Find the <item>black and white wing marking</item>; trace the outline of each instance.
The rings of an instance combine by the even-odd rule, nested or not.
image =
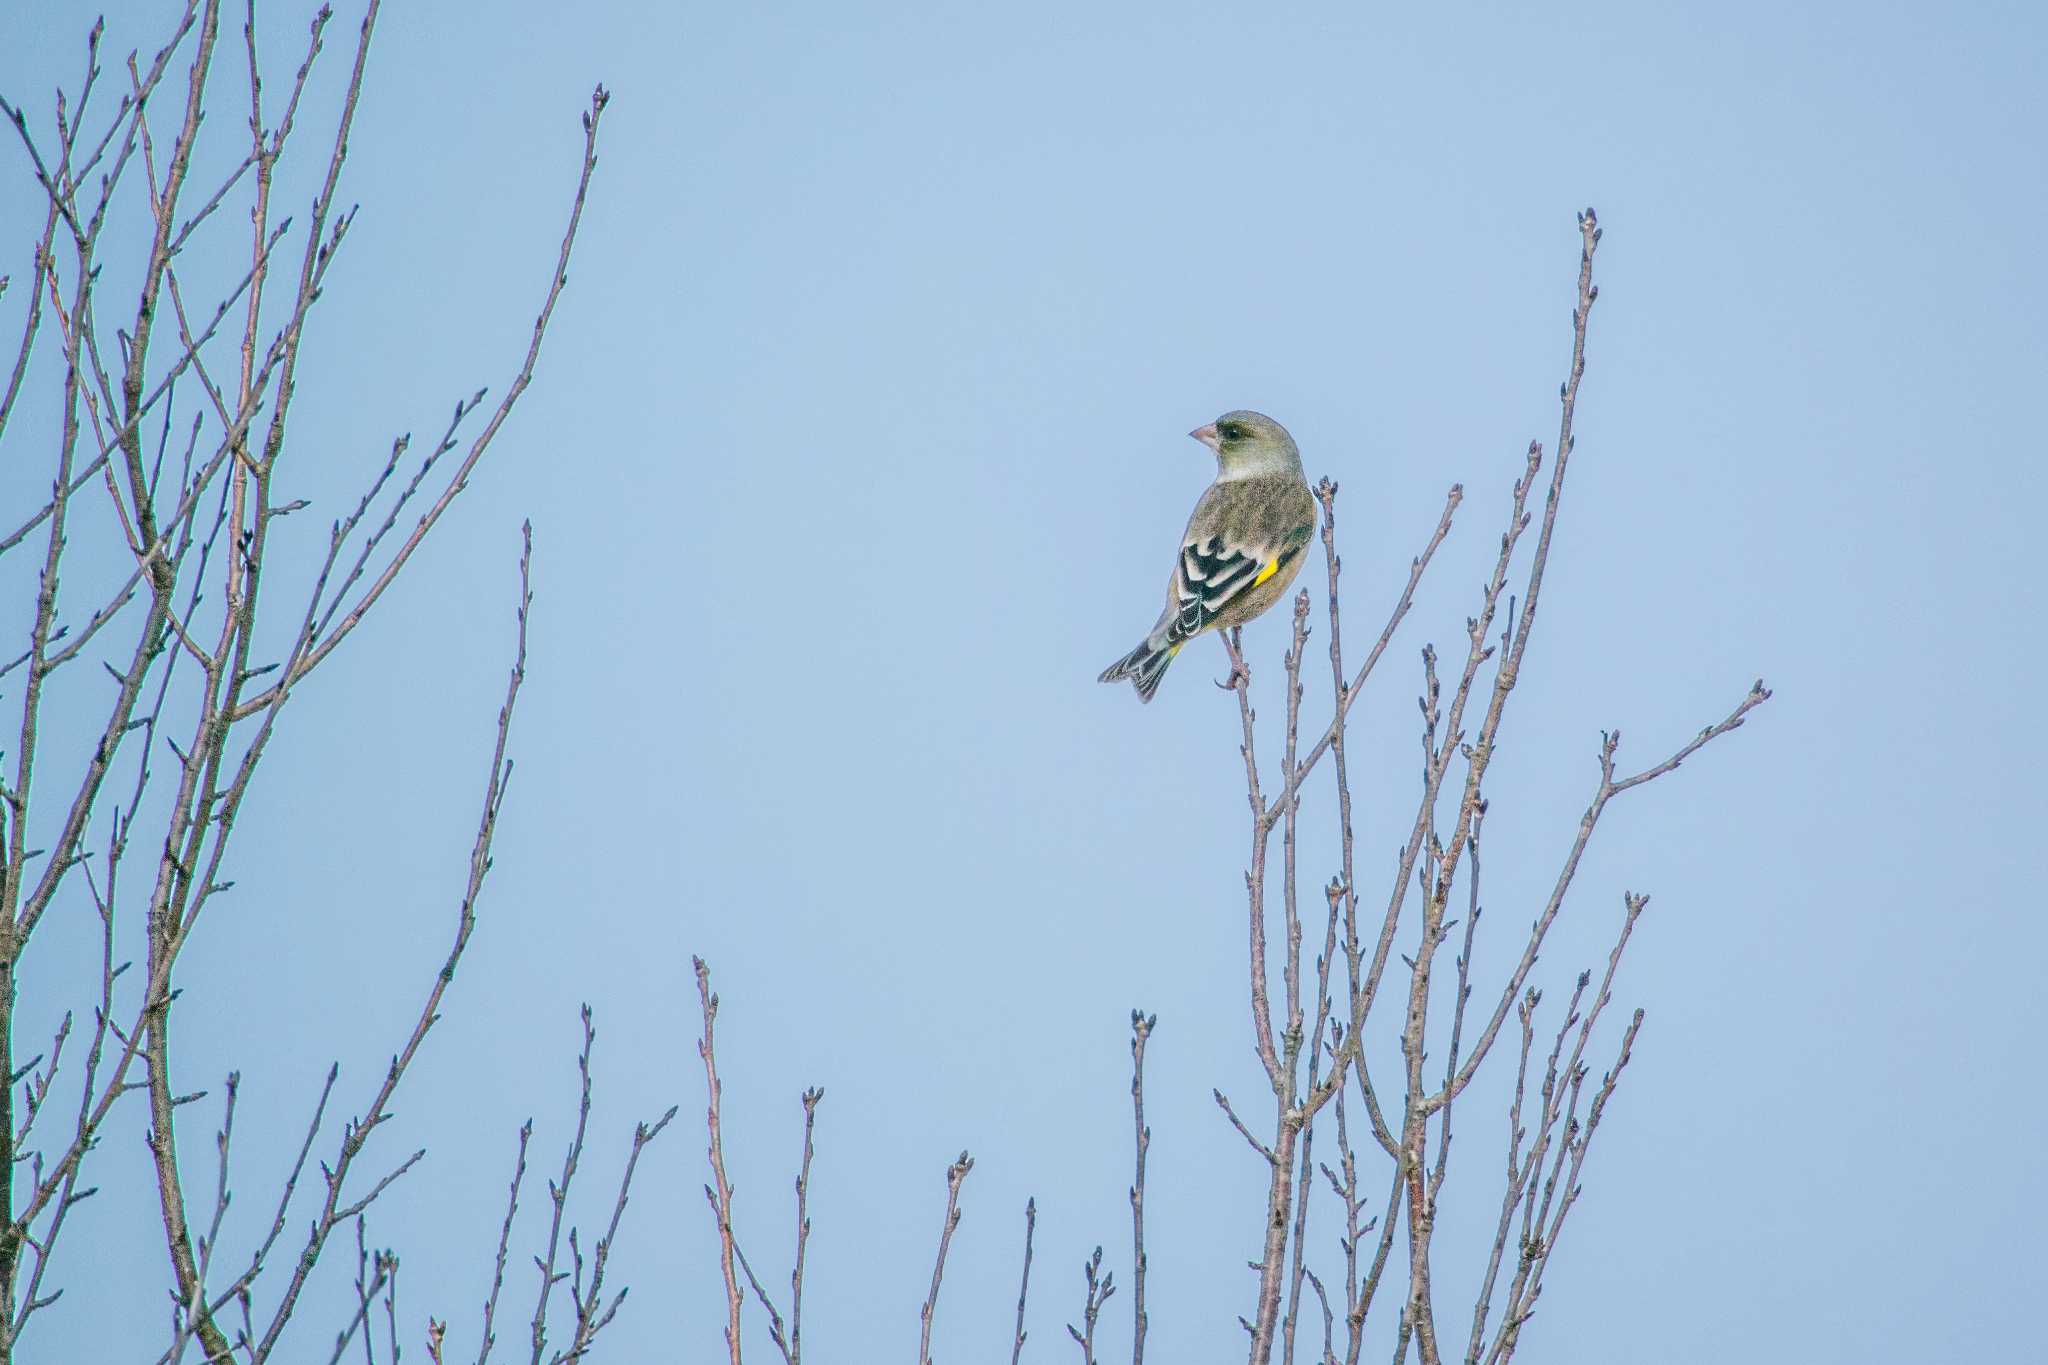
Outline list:
[[[1235,600],[1251,588],[1266,581],[1292,561],[1302,548],[1300,542],[1289,546],[1276,557],[1264,562],[1242,547],[1226,545],[1220,537],[1212,536],[1185,543],[1174,580],[1177,608],[1168,633],[1175,642],[1187,640],[1205,629]]]

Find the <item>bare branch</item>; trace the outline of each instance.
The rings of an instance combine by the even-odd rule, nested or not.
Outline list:
[[[1033,1249],[1036,1214],[1034,1198],[1028,1198],[1025,1214],[1025,1245],[1012,1353],[1009,1365],[1019,1365],[1021,1354],[1026,1338],[1025,1317]]]
[[[495,1344],[494,1319],[506,1272],[510,1235],[527,1166],[527,1155],[534,1124],[529,1117],[519,1128],[514,1172],[509,1186],[507,1206],[497,1245],[491,1284],[484,1306],[476,1365],[485,1365]],[[437,1365],[440,1336],[445,1332],[445,1323],[434,1335],[434,1349]]]
[[[1241,652],[1241,629],[1236,626],[1218,634],[1232,667],[1224,686],[1236,692],[1242,731],[1241,755],[1245,766],[1248,797],[1252,810],[1253,833],[1246,881],[1249,903],[1249,943],[1250,1003],[1257,1053],[1276,1094],[1283,1086],[1280,1056],[1275,1043],[1268,989],[1265,899],[1267,840],[1260,819],[1263,808],[1255,749],[1255,712],[1250,703],[1251,674]]]
[[[1083,1365],[1096,1365],[1094,1346],[1095,1331],[1101,1310],[1115,1291],[1112,1274],[1101,1270],[1102,1248],[1098,1245],[1083,1266],[1085,1291],[1084,1300],[1083,1328],[1068,1324],[1068,1333],[1081,1349]]]
[[[811,1087],[803,1093],[804,1127],[803,1147],[796,1187],[796,1249],[792,1277],[791,1323],[789,1365],[801,1365],[801,1318],[806,1252],[811,1226],[808,1210],[808,1196],[813,1150],[813,1134],[816,1110],[825,1093],[823,1087]]]
[[[1156,1022],[1156,1015],[1148,1016],[1139,1010],[1132,1010],[1133,1097],[1135,1154],[1134,1181],[1129,1192],[1132,1210],[1134,1258],[1133,1263],[1133,1365],[1142,1365],[1148,1322],[1145,1304],[1145,1293],[1148,1262],[1144,1237],[1144,1201],[1146,1162],[1151,1134],[1144,1117],[1143,1074],[1145,1047]],[[1020,1295],[1020,1321],[1022,1304]]]
[[[1238,1132],[1255,1152],[1270,1163],[1275,1162],[1275,1156],[1271,1149],[1255,1137],[1236,1114],[1229,1101],[1219,1090],[1212,1090],[1212,1098]]]
[[[732,1190],[724,1169],[720,1112],[721,1085],[716,1073],[714,1025],[719,999],[709,988],[709,969],[701,958],[692,958],[701,1007],[703,1032],[697,1048],[705,1069],[708,1100],[707,1112],[708,1156],[714,1182],[704,1190],[714,1215],[719,1239],[720,1266],[726,1290],[727,1310],[726,1338],[731,1365],[741,1365],[741,1293],[736,1275],[736,1253],[732,1220]]]
[[[947,1254],[952,1236],[960,1221],[961,1213],[958,1207],[959,1191],[974,1162],[964,1150],[947,1171],[947,1205],[928,1295],[920,1312],[921,1329],[918,1360],[919,1365],[931,1365],[930,1340]]]
[[[737,1239],[735,1239],[734,1249],[740,1268],[764,1311],[769,1315],[771,1340],[786,1361],[791,1358],[784,1320],[761,1284]]]
[[[567,1199],[581,1161],[591,1104],[590,1053],[595,1040],[591,1008],[585,1003],[580,1011],[584,1039],[577,1060],[579,1087],[577,1119],[559,1178],[549,1182],[550,1210],[549,1230],[544,1257],[534,1258],[539,1275],[535,1311],[530,1325],[531,1365],[540,1365],[546,1354],[548,1318],[555,1289],[568,1276],[557,1269],[567,1217]],[[568,1229],[571,1251],[575,1253],[575,1231],[572,1225]]]
[[[785,1321],[753,1270],[735,1234],[733,1244],[734,1253],[758,1301],[769,1317],[771,1340],[789,1365],[799,1365],[801,1354],[801,1311],[804,1263],[810,1227],[807,1208],[809,1172],[813,1154],[813,1134],[816,1106],[823,1096],[823,1088],[811,1088],[803,1092],[804,1126],[803,1150],[796,1184],[797,1220],[795,1265],[791,1275],[792,1311],[789,1327],[785,1328]]]

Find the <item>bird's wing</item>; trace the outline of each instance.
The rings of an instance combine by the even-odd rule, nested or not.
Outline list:
[[[1200,633],[1244,593],[1286,569],[1305,548],[1313,532],[1313,523],[1273,515],[1269,505],[1239,509],[1213,505],[1207,494],[1190,521],[1170,583],[1164,625],[1168,641],[1178,644]]]

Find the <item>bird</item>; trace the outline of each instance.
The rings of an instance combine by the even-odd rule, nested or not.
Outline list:
[[[1215,453],[1219,473],[1192,510],[1170,576],[1164,610],[1141,642],[1099,675],[1103,684],[1130,678],[1141,702],[1150,702],[1168,665],[1189,640],[1209,630],[1238,626],[1255,618],[1282,598],[1298,573],[1315,525],[1316,503],[1307,484],[1296,442],[1278,421],[1255,411],[1235,410],[1188,434]]]

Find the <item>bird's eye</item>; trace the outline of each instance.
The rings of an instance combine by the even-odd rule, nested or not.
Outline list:
[[[1242,439],[1245,434],[1245,430],[1241,424],[1234,422],[1219,424],[1219,433],[1224,439],[1233,441]]]

